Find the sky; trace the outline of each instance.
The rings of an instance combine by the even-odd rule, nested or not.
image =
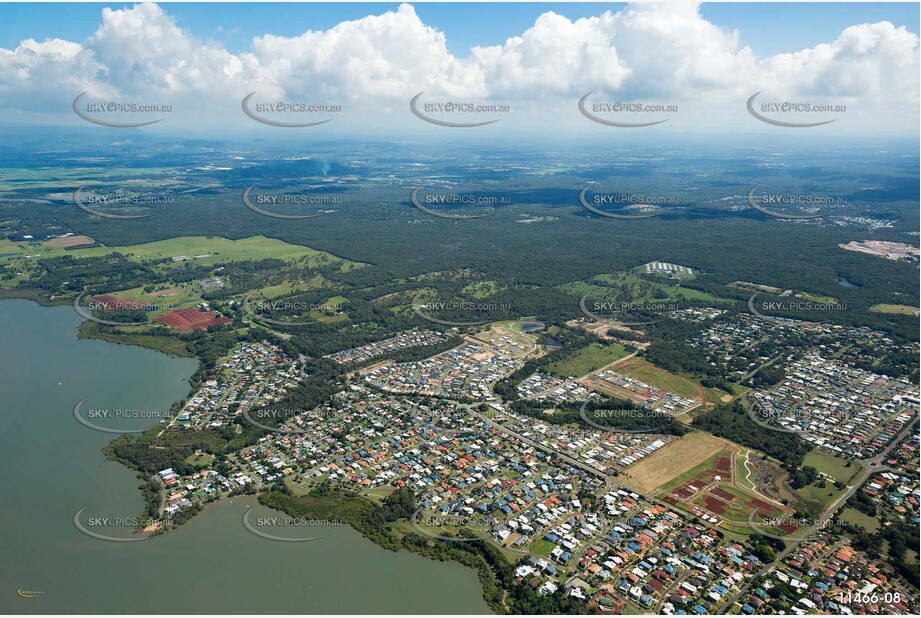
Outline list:
[[[701,14],[723,28],[738,29],[742,34],[742,43],[761,55],[793,51],[831,40],[849,25],[886,20],[919,34],[919,4],[910,2],[894,3],[733,3],[703,3]],[[399,3],[228,3],[216,8],[213,3],[190,2],[186,3],[160,3],[176,18],[178,25],[199,37],[222,42],[233,53],[245,52],[253,37],[269,32],[293,37],[308,29],[328,29],[340,22],[398,8]],[[502,44],[510,34],[525,31],[541,13],[552,11],[573,19],[589,17],[607,10],[622,10],[627,3],[413,3],[423,21],[446,33],[450,52],[464,56],[472,47]],[[0,25],[0,47],[14,49],[22,38],[82,40],[98,27],[102,8],[129,8],[134,3],[19,3],[0,8],[4,18]]]
[[[510,109],[493,129],[531,131],[547,129],[598,131],[601,127],[579,112],[578,99],[592,91],[587,103],[638,102],[675,106],[668,114],[602,112],[595,117],[652,122],[668,118],[654,129],[698,133],[777,128],[748,114],[745,103],[754,92],[762,92],[755,105],[789,102],[834,106],[829,114],[768,111],[767,117],[802,123],[835,119],[816,131],[873,134],[918,134],[919,3],[709,3],[705,4],[547,3],[271,3],[76,3],[44,4],[0,4],[0,123],[84,123],[70,108],[76,94],[87,92],[85,100],[170,104],[171,109],[155,128],[254,124],[240,113],[240,100],[252,91],[257,101],[285,101],[340,106],[342,111],[309,114],[311,120],[335,119],[324,127],[381,125],[394,130],[419,128],[421,120],[408,113],[409,99],[424,91],[420,104],[450,101],[506,104]],[[433,114],[427,116],[453,121],[494,120],[497,114]],[[271,119],[302,121],[308,114],[270,113]]]

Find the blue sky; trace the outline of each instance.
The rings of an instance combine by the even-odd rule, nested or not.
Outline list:
[[[656,111],[676,114],[661,130],[694,132],[750,130],[758,115],[748,112],[754,95],[763,111],[791,102],[775,121],[807,123],[818,118],[824,132],[917,134],[919,114],[919,4],[913,3],[777,3],[648,4],[558,3],[320,3],[0,4],[0,47],[11,51],[0,54],[0,112],[16,122],[75,122],[74,97],[94,103],[130,102],[175,108],[169,126],[225,125],[247,119],[240,109],[242,99],[331,106],[343,114],[340,126],[385,125],[396,131],[420,122],[408,109],[424,93],[423,105],[480,101],[504,104],[503,130],[543,131],[548,125],[563,133],[592,130],[585,104],[604,114],[621,114],[623,102],[642,103],[637,122],[659,121]],[[491,111],[452,108],[450,119]],[[837,114],[829,124],[802,107]]]
[[[758,56],[794,51],[832,40],[847,26],[886,20],[919,34],[919,3],[800,3],[704,3],[701,14],[717,25],[740,31],[743,45],[749,45]],[[178,25],[201,38],[221,42],[233,53],[245,51],[253,37],[268,33],[287,36],[297,35],[309,29],[327,29],[340,22],[395,9],[398,3],[159,3],[177,18]],[[503,44],[508,37],[524,32],[543,12],[552,11],[573,19],[597,15],[605,10],[620,11],[626,3],[412,3],[422,20],[446,33],[449,51],[463,58],[472,46]],[[127,8],[134,2],[112,3],[17,3],[0,5],[0,47],[14,49],[22,38],[60,38],[79,42],[93,33],[99,25],[102,7]]]

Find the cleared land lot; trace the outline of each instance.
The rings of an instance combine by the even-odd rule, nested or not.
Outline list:
[[[594,343],[580,351],[573,358],[549,364],[547,368],[548,372],[563,377],[572,377],[581,376],[606,366],[613,362],[629,355],[628,351],[620,344],[603,345]]]
[[[683,397],[704,400],[703,388],[687,378],[670,373],[642,359],[634,357],[617,365],[616,372],[634,378],[652,386],[669,391]]]
[[[845,508],[841,515],[841,519],[852,524],[861,526],[870,533],[876,532],[880,527],[879,521],[875,518],[852,508]]]
[[[96,241],[87,236],[79,235],[74,236],[49,239],[43,243],[44,246],[51,247],[69,247],[92,244]]]
[[[911,306],[892,304],[879,304],[871,306],[869,310],[870,312],[902,315],[919,315],[919,309],[915,307]]]
[[[196,265],[207,266],[245,260],[257,260],[273,258],[302,264],[311,267],[323,264],[339,263],[344,271],[360,267],[364,264],[348,261],[330,254],[310,248],[260,236],[231,240],[223,237],[187,236],[129,246],[77,248],[69,250],[61,246],[51,246],[46,243],[40,246],[23,243],[13,243],[5,239],[0,242],[0,253],[5,255],[4,260],[29,256],[40,259],[64,255],[76,257],[96,257],[118,252],[135,261],[144,262],[155,260],[166,260],[166,268],[182,265],[186,261],[172,261],[172,258],[184,257]]]
[[[234,240],[218,237],[189,236],[124,247],[111,248],[103,252],[117,251],[140,260],[169,259],[183,256],[199,265],[206,265],[247,260],[256,260],[273,258],[288,261],[306,258],[308,263],[341,262],[340,258],[306,247],[289,244],[279,240],[258,236]],[[90,248],[87,252],[95,251]]]
[[[631,401],[642,405],[647,399],[638,394],[610,383],[594,376],[590,376],[579,380],[580,383],[592,389],[607,395],[614,397]]]
[[[628,468],[622,478],[625,485],[641,493],[650,493],[707,461],[727,445],[724,440],[702,432],[693,432],[680,438],[674,439],[666,446]]]

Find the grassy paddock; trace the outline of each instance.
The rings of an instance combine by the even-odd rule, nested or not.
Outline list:
[[[712,465],[718,453],[726,447],[726,442],[709,434],[701,432],[693,432],[673,440],[666,446],[628,468],[623,478],[624,484],[641,493],[650,493],[660,488],[667,490],[695,477],[697,473],[705,467]]]

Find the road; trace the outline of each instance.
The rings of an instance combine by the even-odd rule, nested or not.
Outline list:
[[[889,444],[881,453],[872,459],[859,461],[864,470],[852,486],[824,510],[818,519],[819,523],[808,529],[801,540],[789,542],[787,548],[777,555],[775,561],[765,566],[735,595],[721,607],[718,613],[724,613],[751,588],[752,582],[771,571],[804,540],[806,540],[822,527],[824,522],[861,487],[870,476],[881,470],[880,465],[894,447],[901,442],[912,428],[917,417],[917,414]],[[608,488],[615,489],[623,488],[613,477],[593,468],[585,463],[553,449],[495,422],[470,408],[471,414],[491,426],[505,432],[534,447],[550,451],[557,457],[603,480]],[[675,507],[651,496],[643,496],[649,501],[670,509]],[[700,522],[715,530],[719,529],[705,522]]]
[[[742,596],[748,592],[754,582],[774,569],[784,559],[802,542],[809,539],[812,535],[824,526],[824,522],[832,515],[855,493],[859,490],[870,476],[882,470],[880,465],[892,449],[903,440],[909,431],[911,431],[917,418],[916,414],[880,454],[871,459],[858,461],[864,470],[849,489],[829,505],[822,513],[818,519],[818,523],[807,530],[802,539],[787,542],[787,547],[776,556],[775,560],[758,571],[753,578],[719,609],[717,613],[726,613]]]

